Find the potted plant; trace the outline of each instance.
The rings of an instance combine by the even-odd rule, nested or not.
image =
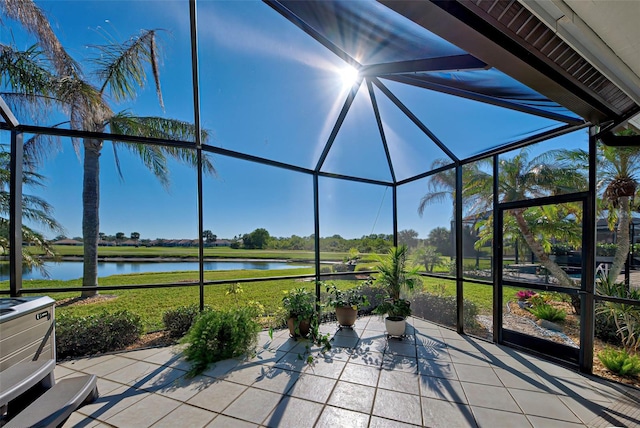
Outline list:
[[[400,297],[402,293],[406,294],[411,292],[418,285],[422,283],[418,272],[419,266],[408,268],[407,263],[408,249],[406,245],[390,248],[386,256],[380,259],[377,268],[378,273],[375,282],[384,290],[387,295],[385,301],[376,308],[375,312],[381,315],[386,314],[385,324],[388,336],[403,337],[406,326],[406,317],[411,315],[410,302]]]
[[[335,284],[326,285],[326,291],[328,294],[327,301],[327,305],[335,308],[336,316],[338,324],[342,327],[351,327],[354,325],[357,318],[358,305],[367,304],[367,298],[361,292],[361,286],[345,290],[339,290]]]
[[[288,291],[282,300],[283,306],[286,312],[287,324],[292,338],[308,337],[312,322],[316,317],[316,310],[315,303],[316,301],[315,294],[308,290],[303,288],[299,288]]]

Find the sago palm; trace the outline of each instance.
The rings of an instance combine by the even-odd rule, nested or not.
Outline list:
[[[135,99],[138,89],[144,88],[149,68],[154,82],[159,103],[164,108],[160,83],[157,38],[158,30],[143,30],[123,43],[110,39],[104,45],[88,47],[96,51],[96,56],[83,63],[75,62],[60,44],[43,12],[30,0],[0,0],[0,10],[5,16],[20,22],[26,31],[36,36],[39,45],[21,53],[9,45],[0,45],[0,63],[4,88],[8,91],[3,95],[14,108],[28,112],[35,117],[38,112],[48,112],[51,107],[57,107],[68,114],[70,127],[77,130],[141,136],[174,140],[193,140],[196,132],[194,126],[186,122],[160,117],[139,117],[127,111],[115,112],[108,103],[109,99],[117,103]],[[72,140],[76,151],[84,148],[83,209],[84,266],[83,275],[83,286],[97,286],[97,254],[99,234],[99,160],[104,143],[102,139],[86,137],[82,141]],[[117,149],[126,149],[139,157],[147,168],[166,186],[169,182],[167,160],[171,158],[192,165],[196,164],[196,151],[168,146],[134,144],[111,140],[116,154],[116,163],[120,173]],[[25,151],[35,159],[44,157],[51,148],[51,139],[41,136],[25,142]],[[204,156],[203,165],[204,173],[213,173],[214,169],[209,159]],[[82,67],[86,64],[93,65],[86,75]],[[92,296],[96,291],[85,291],[82,296]]]

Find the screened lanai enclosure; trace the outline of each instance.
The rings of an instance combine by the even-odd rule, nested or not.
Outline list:
[[[427,246],[438,253],[436,269],[425,267],[421,274],[436,293],[455,297],[455,315],[448,326],[495,342],[525,349],[590,373],[593,367],[596,308],[603,302],[624,303],[640,311],[634,290],[640,288],[640,235],[635,184],[630,194],[606,190],[625,155],[631,181],[638,181],[637,139],[630,130],[619,133],[640,110],[637,95],[610,77],[573,44],[549,27],[537,7],[525,1],[193,1],[187,2],[121,2],[48,2],[42,4],[54,32],[74,62],[68,69],[53,60],[55,45],[34,45],[43,34],[31,34],[11,15],[1,21],[14,30],[2,33],[2,43],[34,62],[32,86],[9,73],[24,62],[3,62],[0,136],[4,162],[3,245],[10,264],[1,292],[13,296],[129,293],[132,298],[154,288],[188,295],[202,308],[209,294],[227,283],[242,283],[247,291],[256,283],[275,281],[250,270],[240,279],[217,275],[206,266],[206,248],[237,244],[252,231],[265,229],[272,238],[272,250],[306,250],[309,258],[299,263],[311,271],[293,271],[279,279],[313,280],[320,295],[320,281],[341,276],[324,269],[333,238],[367,240],[360,254],[382,252],[391,245],[406,244],[415,253]],[[197,247],[197,267],[143,283],[133,274],[105,278],[102,257],[112,251],[107,236],[121,233],[116,244],[133,248]],[[576,338],[552,331],[539,335],[515,321],[518,291],[550,292],[575,318]],[[74,252],[79,274],[67,278],[51,269],[48,279],[31,279],[26,268],[38,240],[96,247],[104,252]],[[145,54],[160,64],[129,86],[115,83],[106,64],[119,52],[103,46],[116,41],[128,50],[145,37],[155,37]],[[626,294],[607,294],[596,288],[605,278],[625,284]],[[55,101],[57,90],[69,80],[86,90]]]

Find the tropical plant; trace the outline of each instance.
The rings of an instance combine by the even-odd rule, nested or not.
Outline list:
[[[57,233],[62,231],[62,227],[53,217],[53,208],[43,199],[36,196],[22,193],[22,212],[23,222],[30,223],[49,232]],[[3,149],[0,153],[0,250],[4,253],[9,250],[9,221],[8,217],[10,200],[9,186],[10,176],[10,153]],[[30,247],[37,247],[45,256],[54,257],[55,253],[51,246],[41,233],[22,223],[22,242],[29,245],[22,248],[22,255],[23,265],[31,268],[35,267],[40,269],[44,272],[42,258],[34,256],[30,251]],[[40,187],[44,186],[44,177],[33,170],[33,163],[25,156],[24,163],[22,181],[23,186]]]
[[[606,348],[597,354],[598,358],[606,368],[613,372],[622,376],[634,376],[640,373],[640,358],[636,355],[629,355],[628,351],[608,348]]]
[[[531,290],[520,290],[516,292],[515,297],[520,301],[526,301],[532,297],[537,293]]]
[[[183,352],[187,360],[192,362],[192,368],[187,375],[194,376],[205,370],[210,363],[247,354],[254,349],[261,326],[256,319],[258,315],[254,307],[247,306],[224,310],[209,310],[201,313],[182,341],[187,344]]]
[[[71,129],[101,133],[109,130],[112,134],[131,135],[172,140],[193,140],[197,130],[193,125],[182,121],[160,117],[142,117],[133,115],[130,111],[115,112],[109,104],[109,100],[119,103],[136,98],[137,90],[144,87],[147,75],[146,67],[150,68],[160,106],[164,108],[159,77],[159,63],[158,30],[144,30],[120,44],[107,34],[107,44],[87,47],[97,55],[87,61],[93,65],[90,73],[83,73],[82,64],[74,60],[61,45],[42,10],[31,0],[17,1],[1,0],[0,8],[3,15],[20,23],[26,31],[35,36],[39,44],[20,52],[11,45],[0,44],[0,67],[2,79],[9,91],[2,94],[12,108],[27,112],[34,118],[45,116],[56,106],[69,114]],[[83,271],[83,286],[93,287],[98,285],[97,254],[99,231],[99,160],[105,141],[98,137],[84,137],[82,143],[84,150],[83,209],[84,266]],[[193,165],[197,163],[196,150],[177,148],[173,146],[134,144],[111,139],[116,159],[116,166],[121,176],[117,149],[125,149],[140,157],[143,163],[165,186],[169,185],[167,158]],[[54,141],[53,137],[41,134],[25,142],[25,153],[40,161],[49,153]],[[205,173],[213,173],[214,169],[209,159],[204,156],[202,165]],[[72,141],[76,150],[80,153],[80,142],[75,137]],[[88,296],[98,294],[96,290],[86,290],[81,294]],[[202,139],[206,140],[207,134],[203,132]],[[93,82],[87,76],[96,77]]]
[[[615,323],[617,335],[620,337],[624,349],[631,353],[636,353],[640,347],[640,306],[631,303],[607,301],[604,301],[596,306],[596,313],[607,316],[607,318]],[[624,283],[611,281],[608,276],[601,276],[597,282],[596,287],[598,294],[632,300],[640,301],[640,290],[634,289],[628,289]]]
[[[615,147],[598,144],[597,149],[597,166],[598,180],[596,184],[600,200],[598,206],[600,210],[606,212],[609,229],[616,232],[616,244],[613,261],[608,274],[610,281],[616,281],[627,259],[630,249],[630,235],[629,231],[632,210],[640,207],[633,207],[633,200],[640,204],[640,147],[636,146],[622,147]],[[585,172],[589,170],[588,152],[581,150],[567,151],[560,151],[560,157],[576,164]],[[625,136],[637,134],[629,128],[616,134]]]
[[[547,320],[552,322],[556,322],[565,320],[567,313],[562,309],[557,308],[554,306],[546,303],[535,305],[528,309],[536,318],[541,319]]]
[[[357,310],[360,305],[368,305],[367,297],[362,294],[362,285],[344,290],[339,289],[334,283],[330,284],[325,284],[325,289],[327,293],[326,305],[334,308],[347,307],[351,307]]]
[[[379,258],[375,283],[381,287],[386,294],[386,300],[373,311],[380,314],[388,313],[391,316],[401,316],[405,317],[410,315],[409,302],[400,297],[402,293],[408,294],[422,283],[419,275],[417,266],[407,266],[408,260],[408,249],[406,245],[401,245],[397,247],[392,247],[384,257]]]
[[[414,260],[416,264],[420,264],[424,265],[426,270],[433,273],[434,267],[441,265],[442,261],[442,254],[438,252],[436,246],[427,245],[425,246],[421,246],[416,249],[413,255]]]

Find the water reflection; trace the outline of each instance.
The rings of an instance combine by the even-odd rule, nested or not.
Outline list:
[[[99,277],[103,277],[120,274],[186,271],[195,271],[199,270],[198,263],[190,261],[184,262],[119,262],[98,262],[98,271]],[[48,274],[48,277],[39,270],[26,267],[22,268],[23,279],[48,279],[65,280],[82,278],[83,262],[64,261],[62,262],[49,262],[45,264],[45,269]],[[204,271],[233,270],[270,270],[309,267],[309,265],[294,264],[283,262],[237,261],[208,261],[204,263]],[[9,264],[0,264],[0,280],[9,280]]]

